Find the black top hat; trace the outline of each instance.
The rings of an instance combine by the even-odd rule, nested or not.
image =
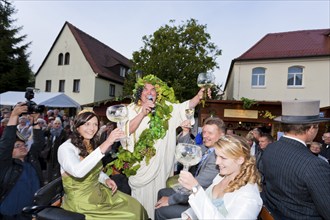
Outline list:
[[[324,118],[320,117],[320,111],[319,113],[320,105],[320,101],[318,100],[293,100],[291,101],[282,101],[282,116],[276,118],[273,120],[286,124],[301,124],[316,123],[330,121],[330,118]]]

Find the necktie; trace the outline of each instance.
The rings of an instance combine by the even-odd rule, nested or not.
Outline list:
[[[198,165],[197,169],[195,173],[195,176],[197,176],[204,162],[208,156],[208,155],[214,151],[214,148],[209,148],[203,155],[201,160],[199,164]]]

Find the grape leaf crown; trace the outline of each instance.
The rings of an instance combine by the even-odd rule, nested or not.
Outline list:
[[[173,88],[168,86],[168,85],[156,76],[152,75],[148,75],[140,79],[139,78],[135,84],[135,88],[133,91],[133,100],[136,105],[140,99],[145,84],[150,84],[154,85],[157,95],[155,104],[156,104],[154,116],[150,113],[148,116],[150,119],[149,124],[149,128],[145,129],[141,134],[138,140],[135,144],[133,152],[128,151],[120,147],[117,155],[117,159],[109,163],[107,167],[114,166],[117,170],[121,170],[127,176],[135,175],[137,170],[140,168],[140,162],[144,160],[148,164],[151,158],[156,154],[156,150],[154,145],[158,139],[164,138],[168,129],[168,121],[170,120],[173,107],[170,103],[177,103],[177,102]],[[110,168],[108,174],[111,174],[111,170]]]

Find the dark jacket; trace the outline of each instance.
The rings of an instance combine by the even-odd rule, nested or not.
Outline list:
[[[321,159],[312,154],[306,146],[297,140],[285,137],[281,137],[279,141],[269,144],[262,155],[261,160],[263,165],[262,168],[265,180],[264,190],[265,188],[265,203],[275,217],[275,219],[286,219],[313,220],[330,219],[330,211],[329,207],[330,201],[330,166]]]
[[[67,140],[67,135],[64,129],[63,128],[61,132],[60,132],[59,136],[54,139],[54,137],[49,130],[45,130],[44,134],[47,138],[47,141],[44,148],[43,149],[40,156],[46,160],[47,164],[47,181],[50,182],[60,177],[60,164],[59,166],[57,155],[59,146]]]
[[[3,135],[0,141],[0,202],[2,202],[5,197],[16,183],[22,172],[23,168],[22,162],[21,160],[12,158],[12,154],[15,142],[16,142],[16,126],[7,126],[4,131]],[[38,155],[44,144],[44,138],[43,133],[41,129],[33,129],[33,143],[30,150],[25,159],[28,163],[29,161],[35,169],[39,177],[41,187],[43,185],[43,181],[42,174],[40,166],[38,159]]]

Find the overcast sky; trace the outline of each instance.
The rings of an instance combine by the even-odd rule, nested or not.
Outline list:
[[[207,24],[207,32],[211,35],[211,39],[223,52],[217,61],[221,69],[214,71],[218,84],[225,82],[231,61],[242,54],[268,33],[272,33],[302,30],[330,28],[330,0],[276,1],[223,1],[217,0],[187,1],[141,1],[137,0],[127,1],[123,0],[119,1],[91,1],[65,0],[53,1],[39,0],[35,1],[23,0],[12,1],[18,12],[12,17],[17,19],[15,25],[23,27],[21,34],[27,34],[27,42],[33,42],[29,48],[32,71],[37,71],[62,27],[66,21],[114,49],[128,58],[132,58],[132,52],[139,50],[142,46],[142,36],[151,34],[165,24],[169,24],[169,20],[175,19],[180,25],[180,21],[185,21],[191,18],[197,19],[199,24]]]

